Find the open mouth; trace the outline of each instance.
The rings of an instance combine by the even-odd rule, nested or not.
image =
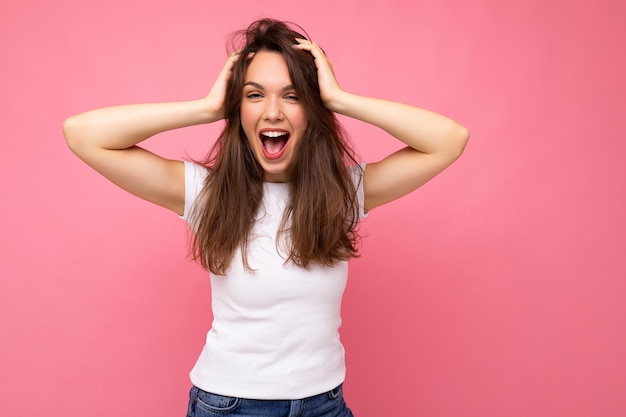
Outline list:
[[[290,137],[289,132],[284,130],[266,129],[261,131],[259,135],[262,145],[264,156],[268,159],[276,159],[280,158],[286,149],[286,145]]]

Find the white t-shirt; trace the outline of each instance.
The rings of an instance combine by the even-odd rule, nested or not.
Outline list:
[[[236,251],[226,276],[216,276],[211,273],[213,322],[200,356],[190,375],[192,383],[202,390],[228,396],[257,399],[300,399],[330,390],[343,382],[345,375],[344,350],[339,337],[341,299],[347,282],[348,264],[345,260],[331,267],[314,264],[305,269],[286,262],[285,251],[277,250],[276,236],[289,195],[289,183],[265,183],[263,190],[263,199],[249,239],[248,260],[253,272],[246,271],[241,260],[240,250]],[[186,191],[184,220],[189,221],[189,212],[202,187],[208,171],[203,167],[185,161],[185,175]],[[363,191],[360,170],[354,169],[355,182],[358,186],[359,205],[363,208]]]

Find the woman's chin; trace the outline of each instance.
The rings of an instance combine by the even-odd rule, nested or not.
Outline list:
[[[258,160],[264,172],[264,180],[267,182],[288,182],[287,171],[289,159],[286,155],[282,154],[280,158],[276,159],[269,159],[264,157],[264,155],[260,155],[260,159],[259,157]]]

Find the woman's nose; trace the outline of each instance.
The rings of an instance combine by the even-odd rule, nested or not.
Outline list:
[[[283,114],[278,100],[273,98],[267,100],[265,109],[264,116],[267,120],[282,120]]]

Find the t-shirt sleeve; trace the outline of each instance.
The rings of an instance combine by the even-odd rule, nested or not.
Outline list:
[[[190,224],[190,215],[193,205],[201,191],[205,180],[208,174],[208,170],[202,166],[188,161],[184,161],[185,167],[185,194],[184,213],[180,218]]]
[[[354,166],[350,167],[352,178],[356,188],[357,193],[357,197],[359,208],[359,217],[362,218],[367,217],[367,214],[364,209],[364,197],[363,176],[365,169],[366,164],[364,163],[359,166]]]

